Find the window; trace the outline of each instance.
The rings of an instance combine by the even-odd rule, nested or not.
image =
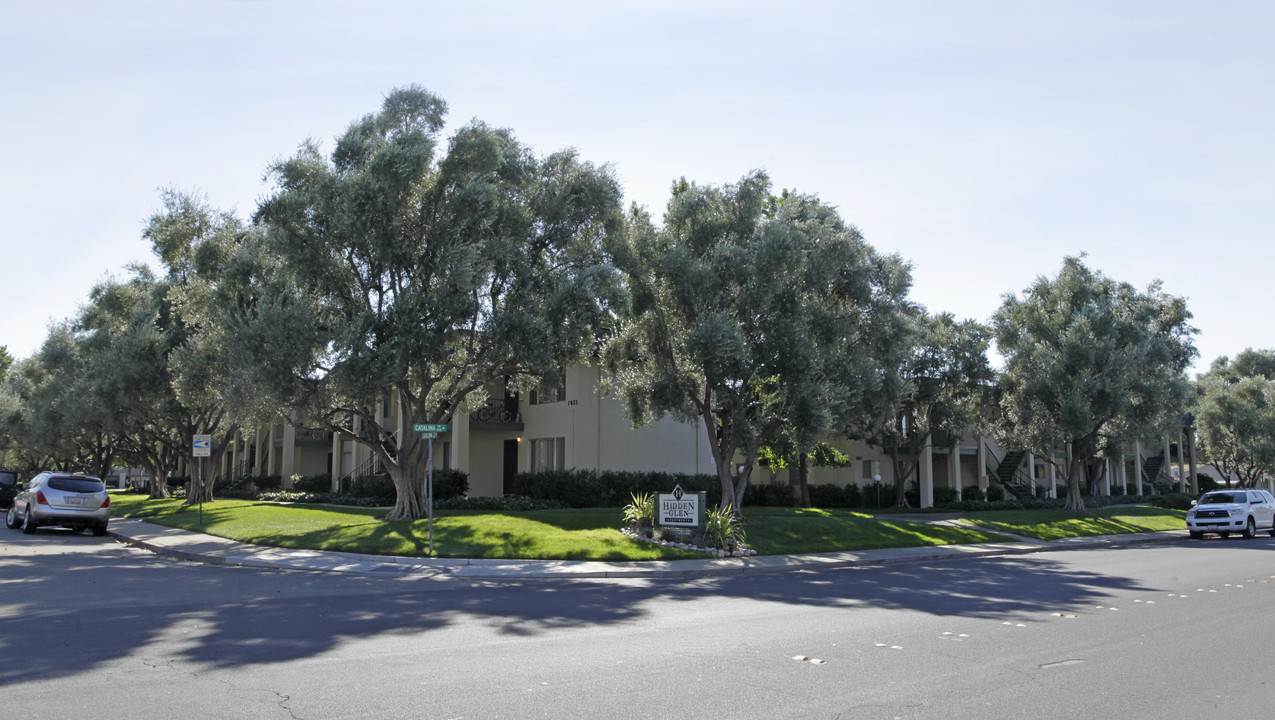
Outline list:
[[[876,465],[877,461],[871,460],[862,460],[862,478],[866,480],[873,480],[878,473]]]
[[[530,441],[531,456],[530,461],[530,471],[535,472],[550,470],[561,470],[565,468],[565,437],[534,439]]]
[[[555,380],[544,382],[530,393],[530,405],[545,404],[564,401],[566,397],[566,376],[564,371]]]

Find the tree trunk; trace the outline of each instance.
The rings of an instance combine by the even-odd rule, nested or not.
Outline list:
[[[801,507],[807,508],[811,507],[811,502],[808,482],[807,453],[800,453],[798,457],[798,465],[799,491],[800,495],[799,500]]]
[[[1067,479],[1068,493],[1065,509],[1080,512],[1085,512],[1087,510],[1080,484],[1080,462],[1073,457],[1068,463],[1068,475]]]
[[[171,493],[168,491],[167,482],[167,473],[161,474],[154,469],[151,469],[150,480],[150,499],[166,499],[171,497]]]
[[[906,484],[908,479],[911,475],[911,469],[905,469],[905,464],[899,458],[897,452],[892,452],[890,456],[892,460],[894,473],[895,497],[895,505],[898,507],[910,507],[906,495]]]

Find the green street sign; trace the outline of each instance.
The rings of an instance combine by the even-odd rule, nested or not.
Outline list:
[[[443,433],[447,432],[449,428],[448,424],[439,424],[419,423],[414,425],[414,431],[422,433]]]
[[[420,437],[427,439],[435,439],[439,436],[437,432],[421,432]]]

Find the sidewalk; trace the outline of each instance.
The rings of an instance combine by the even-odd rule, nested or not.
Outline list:
[[[370,555],[312,550],[296,550],[252,545],[203,534],[156,525],[134,519],[112,518],[108,534],[120,540],[163,556],[217,565],[439,579],[692,578],[949,560],[1092,548],[1104,548],[1185,538],[1184,530],[1068,539],[1046,542],[1023,538],[1020,542],[936,546],[798,555],[738,558],[624,562],[481,559],[439,559]]]

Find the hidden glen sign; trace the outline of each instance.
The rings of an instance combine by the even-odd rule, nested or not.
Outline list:
[[[692,528],[704,527],[706,499],[706,492],[686,493],[679,485],[675,485],[672,493],[657,493],[656,523],[661,526]]]

